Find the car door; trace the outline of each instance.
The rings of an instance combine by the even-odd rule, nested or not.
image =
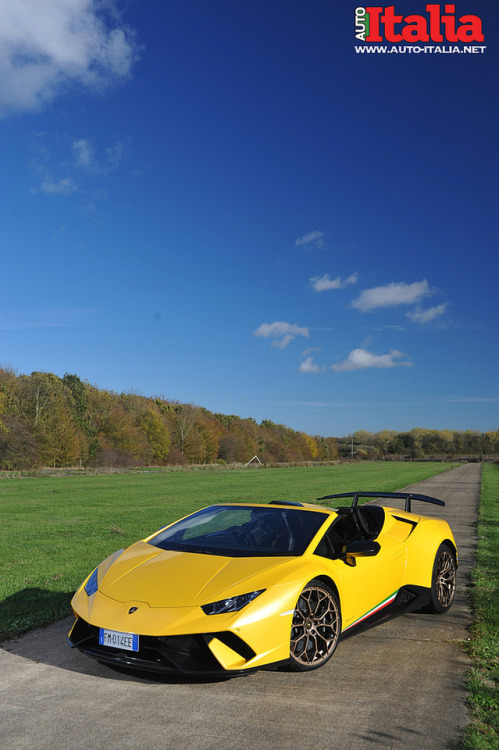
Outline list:
[[[384,533],[384,527],[376,537],[380,550],[373,556],[359,556],[353,557],[345,554],[348,543],[362,538],[361,532],[355,534],[355,524],[351,523],[351,532],[345,531],[346,522],[341,518],[330,527],[315,553],[331,560],[331,574],[338,586],[342,613],[343,630],[352,626],[389,602],[396,594],[401,585],[405,569],[407,552],[405,540]]]

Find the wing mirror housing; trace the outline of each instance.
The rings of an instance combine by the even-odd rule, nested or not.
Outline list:
[[[361,540],[359,541],[354,541],[349,544],[346,549],[346,553],[351,555],[355,557],[359,557],[374,556],[378,554],[380,550],[380,546],[378,542],[374,541],[367,541]]]
[[[355,566],[356,562],[355,558],[360,557],[365,557],[376,556],[380,550],[380,544],[375,541],[356,540],[348,544],[345,550],[345,562],[351,566]]]

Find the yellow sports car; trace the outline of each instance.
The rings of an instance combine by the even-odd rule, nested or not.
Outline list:
[[[457,550],[453,535],[446,521],[410,512],[413,499],[443,505],[438,499],[416,494],[358,492],[327,496],[319,501],[353,498],[349,507],[328,508],[321,505],[274,501],[268,504],[219,504],[202,509],[109,556],[87,578],[71,600],[76,619],[68,638],[69,644],[101,662],[139,670],[193,674],[239,674],[263,667],[283,667],[302,672],[322,666],[333,655],[339,639],[393,616],[421,608],[441,614],[449,609],[454,598]],[[405,511],[370,503],[359,506],[359,498],[404,498]]]

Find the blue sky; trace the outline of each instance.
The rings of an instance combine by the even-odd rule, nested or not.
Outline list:
[[[308,0],[167,0],[163,1],[3,0],[0,12],[1,256],[0,361],[26,374],[36,370],[75,374],[102,388],[192,402],[214,411],[271,420],[314,434],[343,435],[356,430],[408,430],[414,427],[490,430],[498,428],[497,89],[499,13],[495,4],[481,0],[456,2],[456,15],[477,14],[483,22],[485,50],[472,54],[358,54],[355,50],[353,1]],[[424,2],[403,0],[395,8],[404,15],[425,13]]]

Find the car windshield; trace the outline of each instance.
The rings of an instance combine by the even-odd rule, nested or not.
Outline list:
[[[192,515],[162,530],[150,540],[149,544],[165,550],[171,550],[236,557],[273,556],[295,556],[303,554],[320,527],[328,519],[324,513],[293,508],[280,508],[237,506],[211,506]]]

